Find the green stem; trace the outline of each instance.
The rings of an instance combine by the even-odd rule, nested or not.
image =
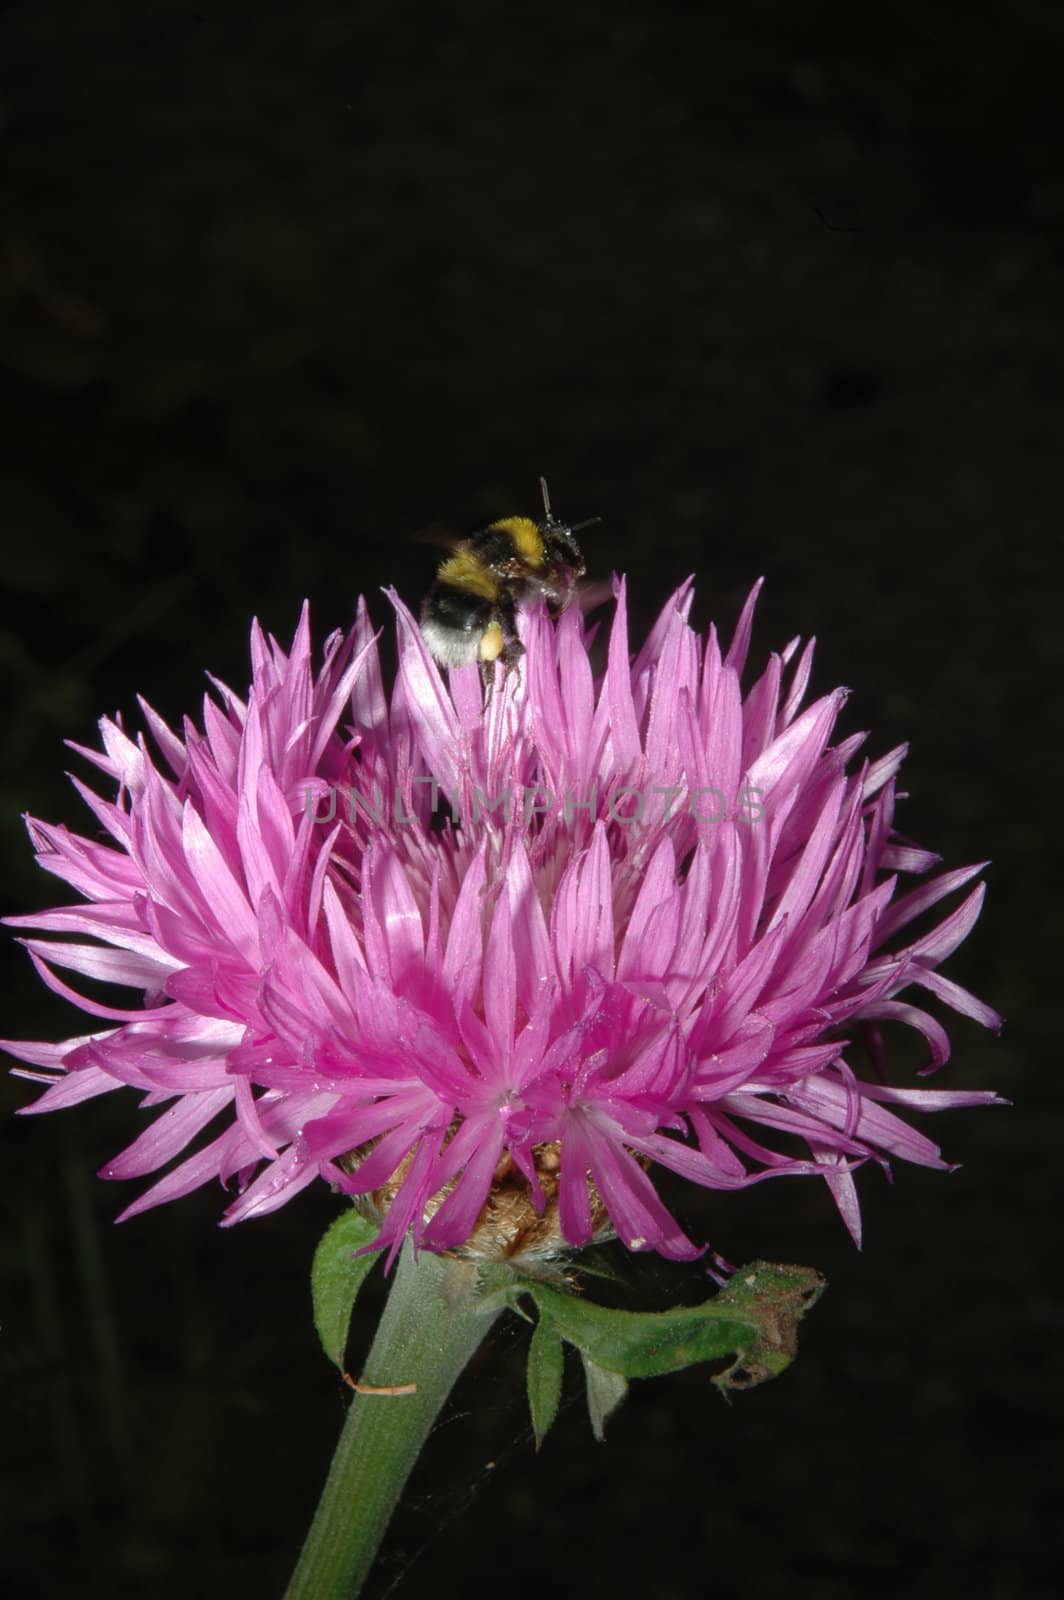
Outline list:
[[[470,1267],[425,1251],[416,1260],[409,1242],[405,1246],[361,1381],[369,1385],[387,1386],[417,1383],[417,1393],[400,1396],[354,1394],[321,1498],[286,1594],[286,1600],[348,1600],[359,1593],[417,1456],[455,1382],[499,1314],[498,1303],[487,1308],[478,1299]]]

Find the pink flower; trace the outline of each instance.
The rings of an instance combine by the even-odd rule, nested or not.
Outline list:
[[[227,1223],[272,1211],[319,1176],[384,1210],[382,1238],[395,1248],[409,1229],[427,1249],[461,1248],[519,1187],[530,1204],[499,1250],[515,1254],[536,1234],[535,1211],[554,1213],[553,1243],[583,1244],[608,1222],[627,1245],[682,1259],[699,1253],[658,1197],[648,1169],[665,1165],[701,1186],[728,1189],[789,1172],[824,1176],[854,1237],[860,1232],[853,1168],[872,1156],[944,1167],[938,1148],[896,1113],[993,1102],[992,1093],[904,1088],[859,1078],[846,1060],[850,1038],[865,1025],[906,1022],[926,1038],[931,1072],[950,1054],[944,1027],[905,995],[918,989],[990,1027],[995,1013],[937,970],[976,922],[984,890],[975,886],[939,924],[907,939],[908,924],[974,879],[979,866],[943,873],[897,897],[897,874],[926,874],[936,859],[893,835],[894,779],[905,750],[855,766],[863,735],[830,744],[843,690],[803,707],[813,652],[794,641],[741,694],[756,588],[726,654],[689,628],[690,583],[671,598],[633,662],[622,582],[600,673],[579,610],[523,615],[523,665],[484,699],[476,668],[453,670],[447,686],[397,596],[399,675],[389,698],[364,604],[349,636],[332,635],[315,674],[306,610],[289,651],[252,629],[253,681],[246,703],[221,685],[180,737],[142,705],[157,754],[104,718],[101,753],[81,751],[119,785],[113,802],[77,786],[112,843],[30,821],[39,861],[84,898],[17,924],[57,937],[25,941],[41,977],[100,1023],[98,1030],[60,1044],[8,1043],[47,1088],[29,1111],[57,1109],[128,1084],[159,1114],[102,1175],[141,1178],[181,1158],[122,1214],[127,1217],[217,1178],[237,1185]],[[73,992],[56,968],[142,992],[124,1008]],[[773,1134],[796,1135],[808,1158],[779,1153]]]

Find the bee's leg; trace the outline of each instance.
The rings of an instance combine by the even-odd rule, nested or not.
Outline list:
[[[502,632],[503,640],[502,660],[507,673],[515,670],[520,673],[520,661],[525,652],[517,631],[515,603],[511,598],[499,601],[498,610],[498,618]]]
[[[484,607],[484,621],[479,643],[479,663],[482,686],[486,693],[485,705],[490,697],[495,681],[495,662],[505,658],[506,644],[503,627],[497,607],[493,605]]]
[[[515,606],[513,600],[501,597],[494,608],[491,621],[482,638],[480,666],[482,683],[489,698],[495,682],[495,663],[501,661],[507,676],[516,669],[525,651],[517,632]]]

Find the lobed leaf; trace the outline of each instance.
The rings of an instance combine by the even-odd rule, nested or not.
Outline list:
[[[585,1372],[588,1408],[593,1433],[598,1442],[604,1442],[605,1423],[623,1401],[627,1393],[628,1382],[625,1377],[599,1366],[585,1354],[581,1352]]]
[[[564,1360],[562,1339],[549,1317],[541,1312],[530,1342],[527,1372],[528,1396],[537,1450],[541,1448],[544,1439],[556,1416],[561,1394]]]
[[[328,1229],[317,1246],[311,1270],[311,1285],[315,1326],[326,1355],[342,1373],[353,1305],[362,1284],[382,1252],[355,1255],[354,1252],[371,1243],[377,1234],[377,1227],[352,1208],[339,1217]]]
[[[657,1376],[702,1362],[734,1357],[733,1365],[713,1380],[722,1389],[749,1387],[777,1375],[789,1364],[797,1348],[797,1322],[822,1293],[825,1281],[812,1269],[755,1262],[737,1272],[728,1287],[700,1306],[674,1308],[663,1312],[633,1312],[604,1307],[536,1280],[523,1281],[520,1291],[533,1297],[541,1314],[595,1366],[627,1378]]]

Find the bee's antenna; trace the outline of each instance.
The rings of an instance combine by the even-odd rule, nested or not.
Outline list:
[[[554,529],[563,529],[570,534],[574,534],[588,527],[594,526],[602,521],[601,516],[594,516],[572,526],[557,523],[553,516],[546,479],[541,475],[539,479],[543,501],[545,517],[544,527]]]

